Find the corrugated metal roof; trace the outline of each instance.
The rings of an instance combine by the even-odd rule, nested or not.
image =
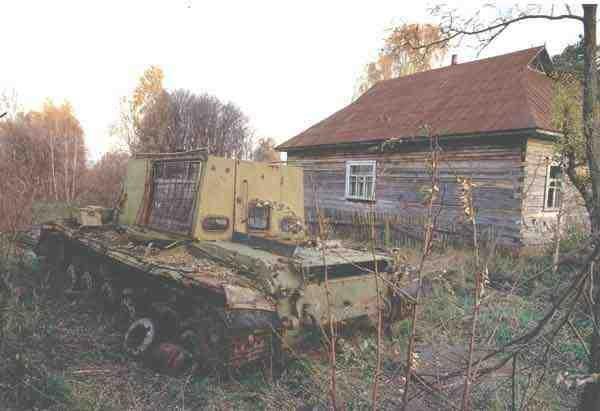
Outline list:
[[[494,57],[445,67],[394,79],[379,82],[354,102],[279,146],[279,150],[283,151],[332,144],[374,141],[395,138],[409,138],[424,135],[423,127],[427,125],[433,134],[441,136],[532,129],[554,130],[551,124],[551,112],[552,80],[545,74],[534,69],[532,64],[538,57],[549,61],[545,47],[538,47]]]

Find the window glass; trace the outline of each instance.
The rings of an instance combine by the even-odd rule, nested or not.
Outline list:
[[[547,174],[546,182],[545,205],[545,209],[555,209],[560,207],[562,192],[561,182],[562,178],[562,171],[559,165],[550,165]]]
[[[346,165],[346,197],[351,199],[366,200],[374,200],[375,179],[376,163],[375,161],[349,161]]]
[[[555,179],[560,178],[561,172],[560,167],[558,166],[550,166],[550,169],[549,174],[550,178]]]

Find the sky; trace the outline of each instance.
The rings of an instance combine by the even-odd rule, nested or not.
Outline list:
[[[120,142],[110,135],[110,127],[118,118],[120,98],[131,94],[144,70],[152,64],[164,69],[166,89],[184,88],[196,93],[209,93],[238,105],[247,114],[257,137],[272,137],[280,144],[350,103],[359,77],[365,64],[374,59],[388,28],[400,23],[435,22],[427,12],[428,2],[399,0],[311,0],[295,1],[172,0],[68,1],[0,0],[0,26],[2,30],[0,69],[0,92],[16,92],[20,103],[26,110],[39,108],[48,97],[56,103],[69,100],[84,130],[90,158],[96,159]],[[545,44],[551,55],[558,53],[567,45],[576,41],[582,30],[581,25],[573,21],[521,23],[510,28],[478,57],[482,58]],[[478,58],[473,48],[464,45],[448,54],[456,53],[460,63]],[[456,2],[456,6],[467,14],[481,7],[483,2],[470,1],[468,9]],[[500,1],[500,7],[508,7],[515,2]],[[580,6],[574,5],[572,11],[580,13]]]

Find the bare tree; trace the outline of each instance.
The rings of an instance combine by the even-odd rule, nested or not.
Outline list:
[[[150,67],[141,78],[132,96],[122,100],[120,118],[113,128],[113,133],[125,140],[130,152],[174,152],[206,147],[211,154],[227,157],[246,158],[251,154],[252,134],[248,119],[238,106],[232,103],[223,103],[217,97],[206,94],[198,95],[183,89],[168,91],[162,87],[163,73],[158,67]]]
[[[94,163],[88,168],[84,177],[82,191],[79,197],[80,203],[99,205],[107,207],[114,207],[116,206],[122,192],[122,184],[126,171],[127,162],[131,156],[127,153],[119,150],[106,152],[98,161]]]
[[[13,90],[9,92],[5,90],[0,95],[0,114],[0,118],[7,116],[7,119],[14,119],[19,112],[23,111],[19,101],[17,91]]]
[[[78,192],[78,182],[85,169],[85,147],[83,137],[83,131],[77,119],[74,115],[71,105],[67,102],[59,106],[54,105],[51,101],[47,101],[40,113],[30,113],[36,132],[43,136],[50,154],[49,170],[52,178],[52,184],[54,199],[70,202],[74,200]]]
[[[83,132],[69,104],[55,105],[48,101],[41,111],[19,112],[7,115],[0,124],[0,193],[0,231],[23,228],[31,218],[31,206],[35,200],[47,200],[71,202],[76,200],[81,190],[81,181],[86,169],[86,154],[83,137]]]

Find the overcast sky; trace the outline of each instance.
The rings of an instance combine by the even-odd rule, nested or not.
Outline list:
[[[164,68],[166,88],[185,88],[197,93],[207,92],[239,105],[248,116],[258,137],[272,137],[281,143],[349,103],[363,66],[376,55],[388,27],[395,23],[432,21],[427,14],[427,3],[419,1],[340,0],[266,1],[193,0],[135,1],[76,1],[60,0],[46,1],[13,0],[1,2],[0,25],[2,31],[0,69],[0,91],[16,90],[25,109],[39,109],[45,98],[52,98],[57,104],[66,99],[71,102],[84,129],[91,158],[97,158],[116,142],[109,135],[109,126],[117,119],[120,97],[130,94],[142,72],[151,64]],[[575,42],[582,29],[576,22],[543,22],[526,22],[513,27],[503,34],[480,57],[486,57],[544,44],[552,55],[558,53],[568,44]],[[464,47],[456,51],[461,62],[476,58],[472,49]],[[515,2],[501,2],[507,6]]]

